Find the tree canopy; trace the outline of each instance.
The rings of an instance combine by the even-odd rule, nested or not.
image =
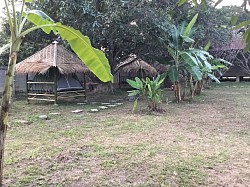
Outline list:
[[[112,71],[119,62],[124,60],[131,54],[135,54],[141,58],[150,62],[155,60],[153,56],[160,55],[168,56],[169,55],[158,38],[169,38],[171,34],[169,26],[172,24],[178,25],[182,22],[189,22],[192,17],[197,13],[199,14],[194,30],[192,38],[197,42],[193,45],[197,47],[204,47],[210,40],[213,46],[220,46],[227,42],[231,38],[230,23],[232,12],[235,8],[242,16],[244,20],[244,16],[242,8],[230,7],[219,9],[214,8],[214,4],[209,0],[206,1],[208,9],[204,9],[202,4],[195,7],[189,2],[183,3],[181,7],[173,0],[156,0],[146,1],[136,0],[132,1],[112,0],[66,0],[60,1],[42,0],[34,0],[34,3],[28,5],[28,8],[45,10],[55,21],[60,21],[64,24],[68,25],[80,30],[83,34],[88,35],[93,44],[93,46],[104,51],[110,63]],[[25,38],[22,47],[20,51],[19,60],[23,59],[55,40],[61,41],[66,47],[67,45],[55,34],[45,35],[40,29]],[[6,38],[7,25],[3,24],[2,38]],[[7,54],[2,56],[0,60],[3,65],[7,60]]]

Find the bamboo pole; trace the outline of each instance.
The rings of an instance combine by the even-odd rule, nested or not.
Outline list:
[[[28,72],[26,75],[26,91],[27,103],[29,103],[29,98],[28,100],[29,94],[29,90],[28,77]]]

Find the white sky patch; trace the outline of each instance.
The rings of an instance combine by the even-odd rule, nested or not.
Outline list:
[[[137,26],[137,25],[136,21],[133,21],[129,24],[132,25]]]
[[[228,6],[232,5],[241,6],[243,4],[243,0],[223,0],[218,6],[218,8],[221,8],[223,6]]]
[[[4,12],[3,8],[5,7],[5,2],[4,4],[3,0],[1,0],[2,2],[0,4],[0,18],[2,18],[3,14],[4,16]],[[15,7],[17,11],[21,11],[21,3],[16,3]],[[12,7],[10,7],[10,11],[12,11]],[[1,23],[1,20],[0,21]]]

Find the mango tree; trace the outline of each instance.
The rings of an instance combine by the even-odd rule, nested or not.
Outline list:
[[[99,50],[92,47],[89,38],[81,34],[79,31],[67,26],[63,25],[58,22],[54,22],[50,17],[40,10],[31,10],[27,12],[24,11],[26,2],[32,3],[32,0],[22,0],[21,12],[16,12],[15,0],[11,0],[9,5],[8,0],[4,0],[5,4],[6,12],[10,30],[10,40],[9,44],[5,45],[0,51],[4,51],[9,47],[10,50],[9,55],[9,60],[8,67],[5,78],[4,88],[1,105],[0,116],[0,182],[0,186],[2,186],[3,178],[3,167],[4,149],[7,127],[8,119],[8,115],[10,107],[10,101],[12,94],[14,74],[15,72],[15,67],[20,46],[24,37],[31,32],[37,29],[41,29],[48,34],[52,32],[59,35],[60,37],[68,42],[72,49],[85,64],[101,81],[105,82],[112,81],[112,75],[110,69],[109,63],[106,57],[103,52]],[[24,30],[27,20],[36,25],[28,29]]]

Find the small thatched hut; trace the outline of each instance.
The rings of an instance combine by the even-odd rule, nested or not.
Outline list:
[[[89,71],[87,68],[77,56],[63,47],[57,44],[57,42],[53,42],[53,43],[44,48],[16,65],[16,72],[19,74],[26,74],[26,85],[27,99],[28,101],[32,100],[51,101],[57,104],[57,100],[60,99],[76,97],[86,97],[85,88],[85,75],[84,77],[83,84],[78,78],[76,74],[84,74]]]
[[[143,60],[139,58],[135,55],[132,55],[124,61],[117,65],[115,69],[115,73],[117,76],[119,87],[121,87],[121,85],[125,83],[126,85],[126,79],[129,78],[129,79],[137,77],[143,78],[146,77],[154,77],[158,74],[156,69],[152,66]]]
[[[232,64],[227,71],[225,71],[221,77],[222,80],[234,80],[236,79],[238,81],[244,77],[249,77],[250,75],[250,61],[249,63],[250,57],[250,53],[244,53],[243,51],[246,45],[245,45],[241,31],[238,31],[233,34],[233,37],[230,42],[224,45],[211,50],[210,53],[214,56],[218,58],[222,58],[232,63]]]

